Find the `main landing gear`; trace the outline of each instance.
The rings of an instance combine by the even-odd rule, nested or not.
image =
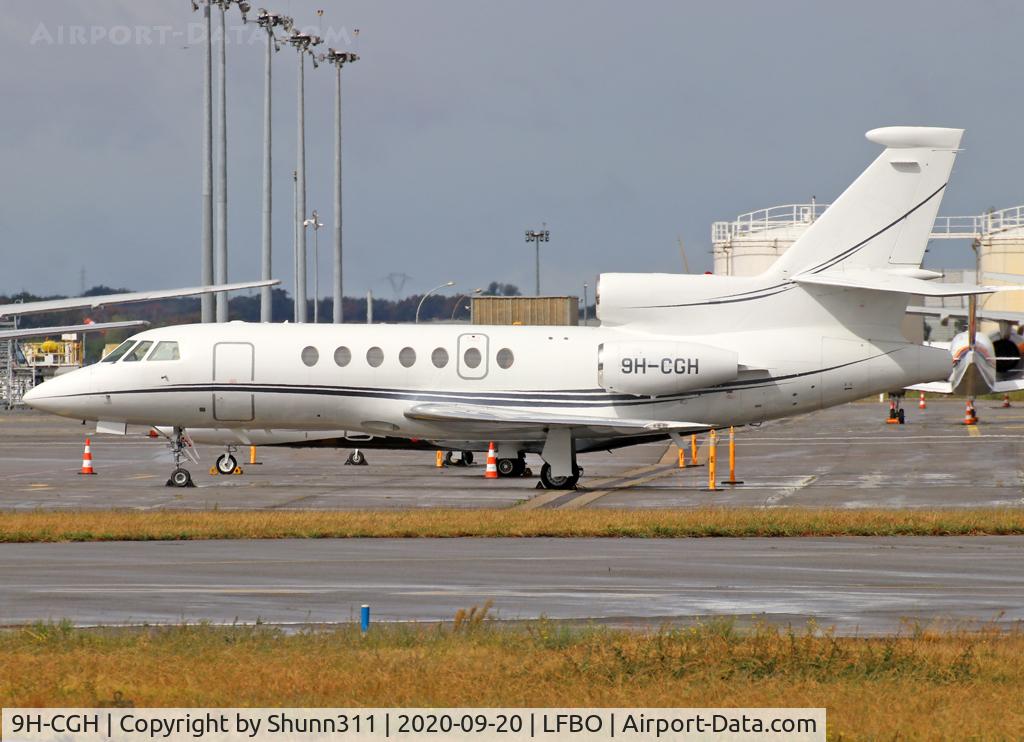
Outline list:
[[[228,446],[227,451],[216,459],[215,465],[217,473],[224,475],[229,475],[235,473],[238,468],[238,464],[237,460],[233,454],[238,449],[234,446]]]
[[[366,457],[359,449],[356,449],[350,453],[345,462],[345,465],[365,466],[368,465]]]
[[[565,490],[574,489],[583,473],[583,468],[573,463],[572,470],[573,474],[566,476],[556,476],[552,475],[550,463],[544,463],[540,472],[540,482],[544,489],[548,489]]]
[[[903,394],[889,393],[890,404],[888,417],[886,421],[887,424],[905,424],[905,412],[902,405]]]
[[[181,466],[183,459],[188,457],[188,448],[192,445],[181,427],[174,427],[169,442],[175,467],[166,483],[166,486],[183,488],[195,486],[190,473]]]
[[[444,464],[447,466],[472,466],[474,459],[473,451],[463,451],[459,452],[460,458],[455,460],[453,451],[446,451],[444,457]]]

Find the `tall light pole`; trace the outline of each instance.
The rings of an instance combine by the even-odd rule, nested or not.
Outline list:
[[[415,323],[419,322],[420,311],[426,298],[435,292],[441,289],[456,285],[454,281],[449,281],[432,289],[425,293],[418,304],[415,316]]]
[[[296,174],[297,179],[296,228],[296,264],[297,268],[296,287],[296,322],[307,322],[306,294],[306,253],[305,230],[301,224],[305,217],[306,208],[305,140],[304,117],[304,59],[307,52],[312,56],[311,48],[321,43],[321,37],[293,32],[288,40],[298,51],[298,89],[297,154]],[[314,67],[317,59],[313,58]]]
[[[204,286],[212,285],[214,281],[213,213],[212,101],[212,38],[210,1],[208,0],[202,4],[205,29],[205,59],[203,93],[202,136],[201,234],[201,281]],[[200,297],[201,305],[201,322],[208,323],[214,321],[214,298],[212,294],[204,294]],[[192,7],[195,12],[200,7],[196,0],[192,0]]]
[[[535,260],[536,280],[535,287],[535,295],[540,297],[540,269],[539,248],[540,242],[549,242],[550,233],[546,228],[546,223],[542,223],[543,229],[539,231],[529,230],[525,230],[526,242],[534,242],[536,251]]]
[[[262,213],[261,280],[272,279],[272,141],[271,128],[272,54],[281,48],[274,34],[274,26],[281,26],[287,31],[291,30],[293,23],[291,18],[261,10],[256,23],[267,32],[267,43],[265,65],[263,176]],[[260,316],[261,322],[272,322],[272,286],[261,287]]]
[[[334,300],[333,315],[333,323],[343,323],[342,301],[343,297],[343,258],[342,235],[342,138],[341,75],[342,67],[359,59],[357,54],[329,49],[322,59],[336,66],[335,87],[335,129],[334,133],[335,147],[334,178],[334,252],[333,293]]]
[[[226,12],[232,3],[238,5],[244,22],[251,5],[244,0],[212,0],[220,8],[221,41],[218,74],[219,92],[218,131],[218,152],[217,213],[215,279],[218,284],[228,283],[227,229],[227,152],[226,51],[227,41]],[[215,299],[216,319],[219,323],[228,321],[228,296],[226,292],[219,292]]]
[[[303,227],[312,226],[314,230],[314,291],[313,314],[313,322],[318,324],[318,305],[319,299],[318,276],[318,267],[319,263],[318,250],[318,234],[319,228],[325,226],[320,221],[319,223],[317,210],[314,209],[310,218],[303,221]]]
[[[588,297],[588,285],[585,281],[583,285],[584,305],[583,309],[584,321],[584,326],[587,326],[589,320]]]

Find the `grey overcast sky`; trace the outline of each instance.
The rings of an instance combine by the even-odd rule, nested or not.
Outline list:
[[[601,271],[680,271],[677,235],[684,238],[693,270],[710,269],[710,222],[771,205],[834,198],[878,152],[862,133],[879,125],[920,124],[965,127],[967,135],[941,214],[969,214],[1024,203],[1021,181],[1024,59],[1024,3],[1007,1],[728,2],[493,0],[438,0],[430,2],[264,0],[269,8],[333,34],[336,44],[363,57],[344,72],[346,294],[392,295],[385,274],[399,271],[413,276],[402,293],[419,292],[451,279],[467,290],[496,279],[531,288],[534,264],[522,231],[546,221],[553,236],[542,254],[545,292],[574,293]],[[195,33],[200,17],[185,0],[4,0],[0,55],[2,292],[77,293],[83,266],[87,283],[142,289],[199,283],[202,46]],[[255,279],[259,271],[263,41],[232,9],[228,53],[230,278]],[[274,57],[274,267],[289,288],[292,276],[292,175],[295,159],[295,53],[285,48]],[[307,69],[308,203],[330,227],[332,216],[332,71]],[[953,243],[931,250],[930,265],[967,264],[969,246]],[[321,292],[329,291],[330,228],[321,233]]]

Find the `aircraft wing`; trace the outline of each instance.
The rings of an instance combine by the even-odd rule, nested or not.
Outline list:
[[[920,391],[928,393],[949,394],[953,394],[953,389],[952,384],[948,381],[937,381],[918,384],[906,387],[907,390],[916,391]]]
[[[275,280],[258,281],[172,289],[90,296],[0,305],[0,318],[81,308],[96,308],[114,304],[132,303],[169,298],[175,298],[276,285],[281,281]]]
[[[706,430],[713,426],[704,423],[616,418],[515,409],[491,406],[447,404],[421,404],[411,408],[404,414],[408,419],[436,422],[461,423],[478,427],[529,429],[557,427],[582,428],[602,433],[618,434]]]
[[[852,269],[800,274],[792,278],[796,282],[802,284],[833,286],[937,297],[978,295],[1015,290],[1024,290],[1024,286],[984,286],[975,284],[955,283],[943,283],[898,273],[876,270]]]
[[[7,340],[48,336],[67,333],[80,333],[147,326],[150,322],[143,320],[133,320],[103,323],[94,323],[33,328],[24,328],[13,330],[0,330],[0,340]]]
[[[992,386],[992,392],[1002,394],[1008,393],[1013,391],[1024,390],[1024,379],[1014,379],[1016,380],[997,381]]]
[[[967,308],[926,307],[921,306],[910,306],[906,309],[908,314],[944,318],[948,317],[963,318],[969,318],[969,313]],[[978,309],[975,316],[979,319],[997,322],[1001,321],[1019,323],[1024,323],[1024,312],[1018,312],[999,310],[994,311],[982,309]]]

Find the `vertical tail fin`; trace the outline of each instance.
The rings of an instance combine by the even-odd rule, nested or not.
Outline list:
[[[832,204],[824,213],[765,273],[781,277],[828,270],[904,268],[920,266],[941,200],[960,144],[963,129],[924,127],[888,127],[868,131],[866,138],[887,148]]]

